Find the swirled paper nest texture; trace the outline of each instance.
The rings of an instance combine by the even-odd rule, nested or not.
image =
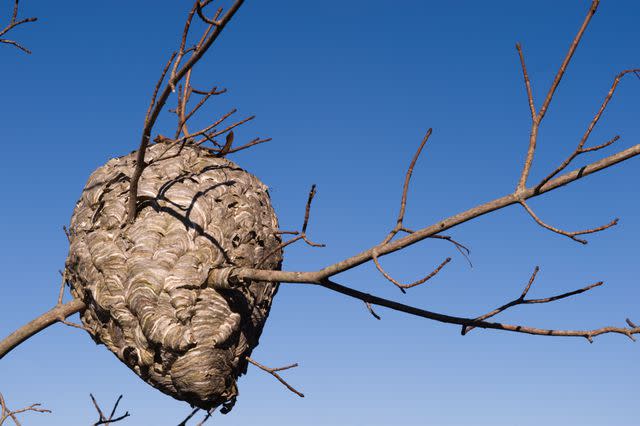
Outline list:
[[[70,247],[65,274],[73,295],[86,303],[87,307],[80,318],[96,342],[103,344],[145,381],[167,394],[201,408],[208,409],[222,405],[228,408],[234,403],[237,393],[236,379],[248,368],[246,358],[257,344],[277,288],[277,283],[249,282],[236,289],[218,289],[206,285],[207,278],[211,270],[232,267],[260,267],[264,269],[280,269],[281,255],[277,221],[266,186],[255,177],[227,159],[214,157],[205,149],[194,146],[159,143],[149,147],[146,154],[147,165],[139,184],[139,205],[137,217],[131,225],[126,222],[129,182],[134,169],[135,153],[111,160],[91,175],[74,210],[69,230]]]

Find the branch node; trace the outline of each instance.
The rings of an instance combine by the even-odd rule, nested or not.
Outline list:
[[[287,370],[293,368],[298,367],[297,363],[285,366],[284,367],[272,368],[267,367],[259,363],[251,358],[247,356],[246,360],[257,367],[273,376],[281,383],[290,391],[300,397],[304,397],[304,394],[300,392],[294,388],[281,377],[277,372]]]

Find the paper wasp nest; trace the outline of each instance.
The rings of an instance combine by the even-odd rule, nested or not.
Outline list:
[[[104,344],[123,362],[145,381],[167,394],[201,408],[208,409],[222,405],[229,410],[237,394],[236,380],[247,368],[246,357],[257,344],[278,286],[272,283],[250,282],[238,289],[220,290],[206,286],[207,277],[211,270],[236,266],[279,270],[282,258],[277,221],[266,186],[255,177],[228,160],[215,157],[200,147],[159,144],[148,147],[146,161],[152,163],[145,169],[139,184],[139,205],[137,218],[131,225],[126,222],[129,181],[134,169],[135,153],[111,160],[91,175],[74,210],[69,230],[70,247],[65,274],[73,295],[88,304],[80,318],[96,342]]]

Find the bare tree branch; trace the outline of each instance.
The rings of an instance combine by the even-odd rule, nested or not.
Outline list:
[[[545,298],[533,299],[525,299],[540,269],[536,266],[527,284],[519,297],[493,310],[488,313],[476,318],[479,321],[485,320],[498,314],[514,306],[525,304],[534,304],[547,303],[573,296],[590,290],[603,284],[602,281],[592,284],[576,290]],[[473,326],[469,327],[463,326],[461,332],[462,335],[464,335],[473,329]]]
[[[520,201],[520,203],[527,212],[534,220],[537,223],[544,228],[558,234],[566,236],[573,240],[582,244],[586,244],[589,242],[584,239],[578,238],[578,236],[600,232],[618,224],[619,220],[620,219],[616,218],[604,225],[598,227],[577,231],[566,231],[552,226],[541,220],[525,201]]]
[[[441,233],[456,226],[500,209],[520,203],[520,199],[525,199],[533,198],[562,187],[583,178],[640,155],[640,143],[627,149],[553,179],[539,190],[535,188],[527,188],[519,194],[512,193],[479,205],[444,219],[391,242],[381,247],[373,247],[353,256],[326,267],[318,271],[306,272],[270,271],[246,268],[235,269],[232,276],[239,280],[250,279],[269,281],[308,283],[318,284],[323,280],[372,260],[374,248],[378,249],[378,257],[395,252],[425,239]]]
[[[61,320],[81,311],[85,308],[85,303],[78,299],[75,299],[65,304],[56,306],[49,311],[31,321],[0,341],[0,359],[20,344],[32,336],[43,330],[51,325],[61,321]]]
[[[51,411],[47,409],[41,408],[41,404],[38,403],[32,404],[26,407],[16,410],[12,410],[8,408],[5,400],[1,392],[0,395],[0,426],[4,424],[6,420],[10,419],[14,422],[15,426],[21,426],[21,423],[18,418],[18,414],[23,414],[28,412],[45,413],[51,413]]]
[[[258,264],[259,267],[265,263],[270,257],[279,252],[286,247],[299,241],[302,240],[308,245],[312,247],[325,247],[325,244],[315,243],[308,238],[306,233],[310,216],[311,205],[316,193],[316,186],[314,183],[310,190],[305,208],[305,212],[301,231],[287,232],[285,233],[297,235],[288,241],[283,242],[266,254]]]
[[[23,24],[37,21],[37,17],[32,17],[19,20],[17,19],[19,8],[19,0],[15,0],[12,14],[10,22],[4,28],[0,30],[0,43],[8,44],[13,46],[19,49],[28,54],[32,53],[31,51],[19,43],[13,40],[3,38],[3,36],[13,29]]]
[[[557,168],[543,179],[541,181],[538,185],[538,188],[546,184],[551,179],[559,173],[560,173],[577,157],[582,154],[599,150],[607,147],[618,141],[620,137],[616,136],[612,139],[600,145],[589,148],[584,148],[593,130],[601,118],[614,94],[621,80],[625,75],[633,73],[637,75],[640,69],[629,69],[623,71],[616,76],[610,89],[600,107],[600,108],[592,120],[573,153],[568,156]]]
[[[599,0],[593,0],[588,12],[578,32],[574,38],[562,63],[557,72],[553,82],[539,111],[534,117],[532,113],[532,124],[530,133],[529,146],[525,161],[517,187],[517,192],[521,192],[525,189],[532,165],[537,143],[538,133],[539,127],[543,119],[552,100],[556,90],[573,56],[588,25],[596,11],[599,4]],[[528,81],[521,49],[518,49],[521,59],[525,81]],[[534,112],[533,99],[530,90],[530,86],[527,87],[530,107]]]
[[[92,426],[107,425],[121,421],[130,416],[128,411],[122,415],[114,417],[117,410],[119,404],[123,396],[121,395],[118,397],[108,417],[105,415],[97,402],[94,396],[90,393],[90,397],[95,408],[98,413],[99,419]]]
[[[304,394],[300,392],[294,388],[283,379],[278,373],[278,372],[286,370],[293,368],[298,367],[297,363],[285,366],[284,367],[272,368],[267,367],[259,363],[251,358],[247,356],[246,358],[248,362],[252,364],[273,376],[289,390],[300,397],[304,397]]]
[[[142,133],[141,143],[137,152],[135,169],[131,179],[128,206],[128,221],[131,222],[135,219],[137,207],[137,198],[138,184],[145,167],[145,157],[146,149],[150,142],[151,132],[160,113],[164,107],[169,96],[174,89],[176,84],[185,76],[209,49],[244,2],[244,0],[236,0],[227,12],[220,19],[215,21],[213,31],[209,34],[201,45],[199,49],[194,50],[186,63],[174,72],[157,99],[153,100],[150,112],[146,117]],[[194,10],[201,8],[201,2],[197,0],[194,5],[188,19],[184,34],[185,40],[187,35]]]

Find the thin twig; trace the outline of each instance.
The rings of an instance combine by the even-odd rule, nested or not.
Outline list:
[[[8,408],[5,400],[1,392],[0,395],[0,426],[4,424],[6,420],[11,419],[16,426],[22,426],[16,415],[29,412],[44,413],[51,413],[51,411],[47,409],[41,408],[41,404],[38,403],[32,404],[26,407],[16,410],[12,410]]]
[[[16,27],[24,24],[37,21],[37,17],[32,17],[19,20],[17,18],[18,13],[19,9],[19,0],[15,0],[12,14],[10,22],[0,31],[0,43],[8,44],[13,46],[19,49],[28,54],[32,53],[31,51],[19,43],[14,40],[7,39],[1,37],[3,36]]]
[[[406,211],[407,197],[408,190],[414,167],[424,147],[432,133],[432,128],[429,128],[426,133],[421,142],[412,159],[405,175],[398,216],[396,221],[396,225],[389,233],[380,245],[383,245],[392,240],[397,233],[404,229],[403,224],[404,216]]]
[[[531,84],[526,66],[525,60],[521,45],[520,43],[516,43],[516,49],[519,55],[523,77],[527,94],[531,115],[533,121],[535,121],[537,115],[536,113]]]
[[[293,368],[298,367],[297,363],[285,366],[284,367],[272,368],[267,367],[259,363],[251,358],[247,356],[246,358],[248,362],[252,364],[273,376],[289,390],[300,397],[304,397],[304,394],[300,392],[293,387],[282,378],[278,373],[278,372],[286,370]]]
[[[199,49],[194,50],[188,60],[173,74],[168,83],[161,92],[145,120],[140,144],[136,156],[136,166],[132,175],[130,184],[128,206],[127,204],[128,215],[127,219],[129,223],[133,222],[137,213],[137,196],[138,184],[145,167],[145,153],[150,141],[151,132],[159,115],[163,108],[176,83],[180,81],[193,66],[197,63],[213,44],[229,22],[245,1],[243,0],[236,0],[226,13],[217,21],[215,27],[206,39]],[[197,5],[200,5],[199,1],[195,1]]]
[[[616,136],[612,139],[600,145],[589,148],[584,148],[584,147],[592,132],[602,116],[610,102],[622,78],[626,75],[632,73],[637,74],[640,69],[629,69],[621,72],[615,77],[610,89],[604,99],[598,111],[593,118],[579,142],[575,150],[552,172],[543,179],[541,181],[537,186],[541,187],[571,164],[572,161],[577,157],[582,154],[599,150],[607,147],[619,140],[619,136]]]
[[[258,267],[262,265],[273,255],[280,252],[288,246],[298,241],[303,240],[308,245],[312,247],[325,247],[325,244],[316,243],[310,240],[307,236],[307,230],[310,217],[311,205],[316,193],[316,185],[312,184],[305,207],[305,212],[301,231],[291,232],[278,232],[282,234],[286,233],[295,235],[295,237],[285,242],[283,242],[267,253],[258,264]]]
[[[588,25],[596,11],[599,4],[599,0],[593,0],[588,12],[581,26],[573,40],[557,72],[553,82],[537,115],[532,117],[532,123],[529,140],[529,145],[525,161],[516,190],[518,192],[522,192],[526,186],[531,169],[536,149],[539,127],[552,100],[558,86],[573,56]],[[520,49],[519,51],[521,58],[522,64],[524,64],[524,58]],[[530,106],[533,102],[532,95],[530,97]],[[523,73],[527,69],[523,67]]]
[[[602,285],[602,281],[592,284],[576,290],[553,296],[545,298],[533,299],[525,299],[532,285],[535,280],[540,268],[536,266],[527,284],[519,297],[475,319],[480,321],[488,319],[514,306],[525,304],[535,304],[548,303],[580,294]],[[463,326],[461,330],[461,334],[464,335],[476,327],[470,326]]]
[[[579,238],[577,236],[600,232],[618,224],[619,220],[618,218],[613,219],[612,221],[604,225],[598,227],[585,230],[569,232],[552,226],[542,221],[523,199],[520,203],[527,212],[534,220],[537,223],[544,228],[556,233],[567,237],[581,244],[588,244],[587,240]]]
[[[255,119],[255,115],[253,115],[234,123],[219,131],[214,131],[206,135],[207,137],[194,142],[194,145],[198,146],[210,139],[212,139],[218,136],[228,132],[235,128],[252,120]],[[206,132],[201,132],[200,135],[209,131],[207,130]],[[209,126],[209,129],[216,126]]]
[[[187,426],[188,421],[196,415],[200,410],[199,408],[194,408],[188,416],[177,425],[180,426]]]
[[[384,270],[379,262],[378,257],[376,253],[373,253],[372,259],[376,267],[381,274],[388,280],[398,287],[402,291],[422,284],[428,281],[436,275],[452,260],[450,257],[446,258],[443,262],[432,271],[428,274],[422,278],[415,281],[407,284],[403,284],[398,281],[392,277]]]
[[[371,303],[365,301],[364,303],[368,311],[375,319],[380,320],[381,320],[381,317],[374,311],[372,306]]]
[[[96,400],[94,396],[90,393],[90,397],[95,408],[99,415],[99,419],[92,426],[107,425],[121,421],[130,416],[130,414],[128,411],[118,417],[114,417],[118,406],[123,397],[122,394],[118,397],[110,413],[109,417],[106,417]]]
[[[270,142],[273,138],[261,138],[257,137],[248,143],[235,148],[230,149],[228,153],[229,154],[235,153],[262,143]]]

